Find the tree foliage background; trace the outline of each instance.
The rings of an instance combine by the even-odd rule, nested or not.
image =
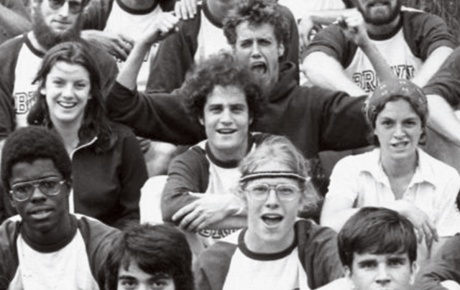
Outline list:
[[[438,15],[445,20],[452,32],[456,37],[457,41],[460,43],[460,21],[459,23],[460,15],[460,0],[403,0],[403,5],[415,8]]]

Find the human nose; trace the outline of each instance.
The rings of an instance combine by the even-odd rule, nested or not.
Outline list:
[[[67,17],[69,15],[70,11],[70,9],[68,1],[64,1],[63,5],[59,8],[58,9],[59,15],[63,17]]]
[[[72,84],[68,83],[70,84],[66,84],[63,88],[63,91],[62,92],[63,96],[73,96],[73,92],[74,90]]]
[[[256,58],[260,57],[261,53],[260,55],[260,49],[257,43],[253,43],[251,53],[251,57]]]
[[[229,109],[224,109],[222,112],[222,114],[220,120],[223,123],[231,123],[232,121],[232,114]]]
[[[395,137],[403,137],[405,133],[404,132],[402,124],[396,124],[394,134]]]
[[[271,207],[277,207],[279,204],[278,195],[277,197],[276,189],[273,187],[269,187],[267,195],[266,206]]]
[[[376,279],[376,283],[380,285],[387,285],[389,282],[390,284],[390,279],[386,265],[379,265],[377,274]]]
[[[33,184],[33,187],[30,200],[34,202],[38,202],[44,200],[46,200],[46,196],[39,188],[39,184]]]

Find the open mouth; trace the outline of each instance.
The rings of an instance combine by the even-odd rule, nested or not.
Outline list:
[[[408,141],[403,141],[405,142],[400,142],[391,144],[391,147],[397,149],[403,149],[407,147],[409,143]]]
[[[265,224],[271,226],[278,225],[283,220],[283,216],[276,214],[265,214],[261,217]]]
[[[78,104],[75,102],[68,102],[64,101],[61,101],[57,102],[60,106],[66,109],[70,109],[76,106]]]
[[[372,8],[373,7],[381,7],[389,5],[388,1],[374,1],[376,2],[369,3],[368,7]]]
[[[250,67],[251,71],[257,74],[265,74],[267,71],[267,67],[265,63],[261,62],[254,62],[256,63],[252,63]]]
[[[238,130],[234,129],[217,129],[217,132],[220,134],[227,135],[235,133]]]

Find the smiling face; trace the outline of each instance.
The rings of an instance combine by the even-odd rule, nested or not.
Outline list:
[[[154,275],[149,274],[140,269],[137,264],[131,261],[127,269],[125,269],[122,265],[119,270],[118,277],[117,290],[142,290],[175,290],[175,285],[173,279],[169,275],[161,273]]]
[[[51,119],[54,124],[63,123],[76,123],[81,124],[88,101],[91,97],[90,92],[91,87],[89,73],[85,68],[79,65],[67,63],[59,60],[51,69],[47,76],[44,84],[40,91],[41,94],[46,96],[46,102],[49,109]]]
[[[18,202],[12,199],[12,204],[16,209],[19,215],[22,217],[24,230],[30,237],[36,234],[44,234],[55,231],[61,231],[63,226],[64,218],[68,213],[67,201],[70,190],[68,185],[64,184],[60,193],[54,196],[48,196],[39,191],[36,187],[30,199],[22,202]],[[25,162],[19,162],[12,166],[11,172],[10,185],[12,185],[23,182],[37,180],[52,177],[62,179],[63,177],[54,165],[53,161],[49,159],[37,159],[31,163]]]
[[[288,201],[280,200],[274,189],[270,191],[266,200],[255,200],[247,190],[244,196],[247,202],[248,214],[248,229],[245,236],[245,241],[249,249],[255,252],[264,253],[275,253],[287,249],[292,243],[294,239],[294,225],[299,209],[301,209],[303,204],[302,193],[298,191],[293,199]],[[247,183],[245,188],[255,187],[260,184],[274,185],[285,184],[296,186],[298,188],[300,187],[299,182],[292,178],[279,177],[275,178],[261,178],[252,180]],[[276,161],[270,161],[256,168],[256,172],[263,171],[291,171],[293,170],[283,163]]]
[[[382,158],[390,158],[396,160],[407,159],[415,156],[417,147],[420,139],[423,132],[421,119],[412,108],[408,102],[402,99],[386,103],[384,108],[378,115],[376,119],[374,133],[377,137],[380,144],[381,150]]]
[[[400,0],[354,0],[355,5],[362,14],[364,19],[366,23],[377,25],[382,25],[389,24],[395,21],[397,22],[400,16],[402,1]]]
[[[243,22],[236,27],[236,42],[234,46],[234,52],[237,60],[240,64],[247,65],[257,80],[259,80],[259,84],[265,92],[270,91],[278,81],[279,75],[279,58],[284,54],[284,48],[283,44],[279,43],[275,37],[274,28],[271,24],[265,23],[258,25],[251,25],[247,22]]]
[[[366,253],[360,254],[354,253],[353,261],[351,270],[346,267],[346,275],[353,283],[356,290],[407,290],[412,289],[411,287],[416,271],[416,266],[415,262],[411,263],[407,253],[403,254],[381,254],[379,255]]]
[[[203,118],[200,119],[200,123],[204,126],[208,141],[211,151],[215,157],[222,161],[239,160],[246,155],[249,130],[249,126],[252,120],[249,115],[249,110],[245,94],[242,89],[234,86],[224,86],[217,85],[208,96],[203,111]]]

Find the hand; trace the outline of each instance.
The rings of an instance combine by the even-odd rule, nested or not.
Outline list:
[[[88,41],[93,42],[98,44],[104,48],[111,54],[116,58],[125,61],[129,54],[132,48],[133,44],[133,40],[127,37],[117,34],[111,32],[94,30],[84,30],[81,32],[82,38]]]
[[[300,21],[298,25],[299,39],[300,50],[298,51],[301,51],[306,48],[310,41],[310,39],[311,33],[315,25],[312,19],[309,15],[305,15]]]
[[[353,41],[356,45],[360,46],[367,45],[370,41],[362,14],[358,11],[354,11],[342,16],[337,19],[338,24],[346,36]]]
[[[211,225],[222,220],[231,215],[237,212],[238,208],[240,208],[240,204],[236,196],[232,194],[204,194],[203,196],[182,208],[173,215],[172,220],[175,221],[180,221],[179,227],[184,230],[193,232],[207,228]]]
[[[179,18],[173,15],[173,13],[168,12],[162,13],[156,16],[155,20],[146,31],[135,43],[142,43],[149,46],[153,45],[153,44],[162,40],[168,36],[168,35],[177,30],[177,23],[179,22]]]
[[[433,241],[439,241],[439,239],[436,228],[431,218],[424,212],[409,202],[401,200],[397,202],[396,210],[411,221],[416,231],[418,240],[419,243],[423,242],[423,238],[425,238],[426,245],[430,250]]]
[[[150,148],[151,146],[151,140],[149,139],[144,138],[136,136],[136,138],[139,144],[141,150],[144,155]]]
[[[182,1],[177,1],[175,4],[175,8],[174,8],[176,16],[183,20],[186,20],[194,18],[197,12],[198,1],[196,0],[180,0]]]

